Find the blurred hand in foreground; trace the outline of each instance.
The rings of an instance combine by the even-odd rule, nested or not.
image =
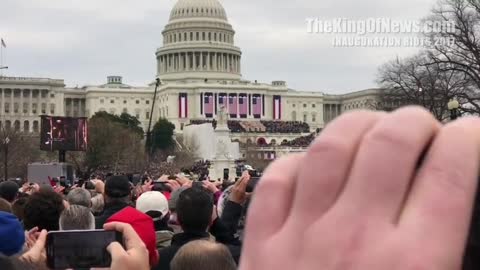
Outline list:
[[[480,120],[476,118],[464,118],[443,126],[429,113],[420,108],[408,107],[389,113],[359,111],[342,115],[330,123],[305,154],[292,155],[275,161],[267,170],[256,188],[247,220],[246,235],[240,266],[240,270],[263,269],[341,270],[345,269],[368,270],[396,270],[425,269],[446,270],[461,269],[463,256],[477,183],[477,177],[480,161]]]

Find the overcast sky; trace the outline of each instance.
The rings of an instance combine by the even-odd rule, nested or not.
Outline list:
[[[3,74],[13,76],[34,76],[64,79],[68,86],[105,83],[107,75],[122,75],[126,83],[140,86],[152,81],[156,72],[155,49],[163,44],[161,32],[168,21],[170,11],[177,0],[0,0],[0,36],[5,39],[8,49],[3,54],[10,69]],[[220,0],[226,9],[229,20],[236,31],[236,45],[243,50],[242,69],[244,79],[268,82],[275,80],[286,80],[289,87],[299,90],[339,93],[360,90],[376,86],[375,80],[378,66],[392,58],[412,55],[417,49],[411,48],[334,48],[331,44],[331,36],[307,33],[306,18],[314,17],[333,18],[340,17],[356,19],[374,17],[389,17],[395,19],[420,19],[428,14],[436,0],[269,0]]]

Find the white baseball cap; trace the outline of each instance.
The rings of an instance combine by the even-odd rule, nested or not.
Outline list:
[[[146,213],[150,211],[154,211],[161,212],[163,217],[169,212],[169,208],[167,199],[166,198],[161,192],[155,191],[149,191],[144,193],[137,199],[136,204],[136,209],[144,213]]]

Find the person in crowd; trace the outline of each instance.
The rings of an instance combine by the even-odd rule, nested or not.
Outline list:
[[[178,222],[177,214],[176,210],[177,208],[177,204],[179,197],[180,194],[185,190],[189,188],[190,187],[184,186],[186,187],[181,187],[177,189],[176,189],[171,193],[170,198],[168,201],[169,208],[170,212],[170,217],[169,226],[173,229],[175,233],[178,233],[182,231],[181,227]]]
[[[12,213],[22,222],[23,222],[24,216],[24,211],[25,205],[28,199],[29,195],[21,195],[23,196],[19,196],[13,203],[11,209],[12,207]]]
[[[105,183],[101,180],[98,179],[87,182],[84,187],[91,193],[91,209],[94,215],[97,216],[101,214],[103,212],[105,203],[104,200],[104,196],[103,196],[105,189]],[[90,182],[93,186],[89,185]]]
[[[2,198],[9,202],[9,203],[13,203],[15,199],[16,199],[20,188],[16,182],[12,181],[6,181],[0,183],[0,198]]]
[[[138,235],[145,245],[147,249],[149,254],[148,259],[150,267],[153,267],[158,264],[159,256],[156,245],[156,238],[154,226],[153,221],[151,217],[131,207],[126,207],[119,211],[108,218],[107,223],[114,222],[120,222],[130,224],[135,231]]]
[[[188,188],[181,192],[176,203],[176,212],[178,221],[183,231],[173,236],[171,246],[165,248],[160,251],[160,262],[157,268],[154,269],[163,270],[170,269],[170,263],[177,252],[182,246],[192,241],[199,240],[208,240],[213,238],[208,231],[211,226],[217,221],[216,210],[214,212],[214,203],[213,194],[202,187],[191,187],[193,188]],[[228,247],[233,257],[238,260],[240,253],[241,246],[229,245]],[[224,236],[219,233],[224,239],[231,239],[228,237]],[[219,223],[216,227],[221,227]]]
[[[90,208],[92,203],[91,200],[91,195],[89,191],[85,189],[81,188],[78,188],[71,190],[68,194],[66,198],[70,205],[80,205],[85,207]]]
[[[8,256],[12,256],[21,253],[25,240],[25,234],[22,226],[18,219],[13,214],[1,211],[0,212],[0,255]]]
[[[174,234],[173,229],[168,226],[170,218],[168,202],[165,196],[161,192],[155,191],[149,191],[144,193],[137,199],[136,204],[136,209],[148,215],[153,219],[156,235],[156,243],[157,249],[161,249],[165,247],[170,246],[171,240]]]
[[[24,211],[24,215],[23,222],[26,230],[29,230],[35,227],[49,231],[59,229],[59,219],[62,212],[65,208],[64,201],[60,195],[52,191],[45,190],[36,192],[29,196],[25,204]]]
[[[64,210],[61,215],[59,221],[59,229],[62,230],[95,230],[95,219],[89,208],[79,205],[73,204],[69,208]]]
[[[235,262],[227,247],[222,244],[219,244],[211,241],[201,240],[196,240],[186,244],[178,250],[169,267],[173,270],[233,270],[237,269]]]
[[[12,213],[12,208],[10,203],[4,199],[0,198],[0,211],[11,213]]]
[[[126,176],[111,176],[106,180],[104,193],[105,205],[104,210],[102,214],[96,217],[96,228],[101,229],[108,218],[117,212],[130,205],[131,201],[130,197],[131,193],[131,185]]]

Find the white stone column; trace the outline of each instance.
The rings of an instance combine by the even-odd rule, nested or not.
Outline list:
[[[185,55],[186,59],[186,66],[185,70],[188,70],[186,71],[190,70],[190,58],[189,60],[190,56],[190,54],[188,51]]]
[[[5,88],[3,89],[0,89],[1,90],[2,90],[2,105],[1,103],[2,107],[1,109],[2,111],[0,113],[0,115],[4,115],[5,113]]]
[[[20,115],[24,116],[22,115],[24,115],[23,110],[24,100],[23,95],[24,89],[21,89],[20,92],[20,104],[19,109]]]
[[[231,72],[231,68],[230,64],[231,62],[230,58],[230,54],[227,54],[227,72]]]
[[[10,107],[11,105],[10,110],[10,115],[14,115],[14,108],[15,110],[14,102],[14,98],[15,90],[13,89],[11,89],[11,99],[10,97],[11,102]]]
[[[41,103],[42,105],[41,98],[41,90],[38,90],[37,103],[37,115],[40,114],[41,114],[41,108],[42,110]]]
[[[165,57],[165,71],[166,73],[170,72],[170,56],[171,55],[167,54],[163,57]]]
[[[193,52],[193,70],[196,70],[197,69],[196,62],[196,52]]]
[[[204,71],[202,70],[204,70],[204,63],[203,59],[204,57],[204,53],[202,52],[200,52],[200,70]]]
[[[225,54],[221,53],[220,64],[220,71],[224,71],[225,70],[224,65],[225,62],[223,61],[225,60],[224,55]]]
[[[218,53],[214,52],[213,59],[213,70],[216,71],[218,70]]]
[[[237,113],[237,118],[241,118],[239,116],[239,105],[240,107],[239,99],[240,97],[238,93],[236,93],[237,99],[236,97],[237,107],[236,105],[237,110],[236,115]]]
[[[210,71],[211,69],[210,64],[211,66],[210,56],[210,52],[208,52],[206,53],[207,57],[206,55],[207,59],[207,66],[206,64],[207,68],[207,71]]]
[[[233,57],[233,70],[236,74],[237,72],[237,57],[235,54]]]
[[[180,66],[181,71],[184,71],[185,69],[185,53],[181,53],[180,56],[181,63]]]
[[[33,91],[34,90],[30,89],[29,100],[29,106],[28,111],[29,109],[28,115],[30,116],[34,114],[32,114],[33,104]]]

